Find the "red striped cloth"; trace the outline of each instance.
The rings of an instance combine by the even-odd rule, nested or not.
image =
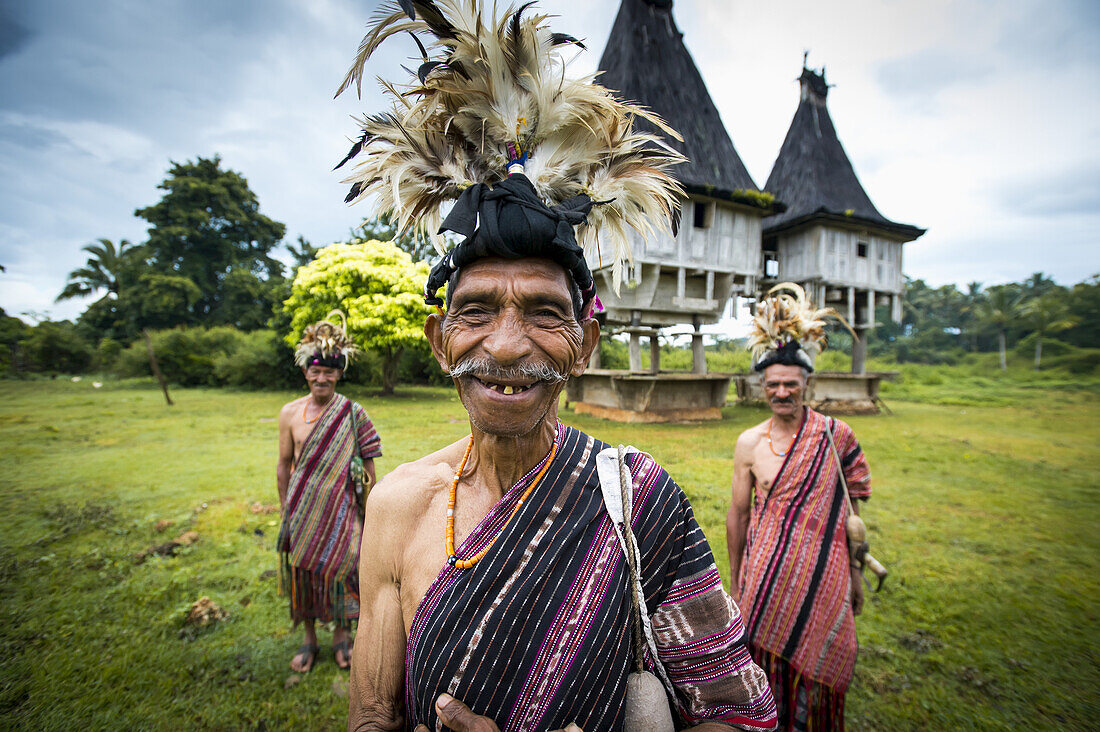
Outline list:
[[[828,445],[826,426],[830,421],[852,499],[870,497],[868,464],[849,425],[806,409],[806,417],[766,499],[754,498],[741,575],[742,598],[750,644],[788,661],[802,676],[841,692],[846,690],[853,674],[857,648],[854,620],[850,605],[850,566],[845,529],[847,509],[840,486],[837,463]]]
[[[313,618],[325,621],[358,616],[358,606],[348,596],[357,597],[358,587],[354,579],[358,563],[361,528],[350,484],[350,463],[357,446],[362,459],[381,456],[381,441],[364,408],[337,393],[308,436],[290,479],[286,506],[277,544],[281,557],[280,591],[290,595],[292,617],[296,620]],[[356,410],[357,435],[352,432],[351,409]]]

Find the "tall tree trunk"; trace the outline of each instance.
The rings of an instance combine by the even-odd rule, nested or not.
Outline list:
[[[388,347],[384,350],[382,368],[382,380],[383,394],[390,395],[394,393],[397,380],[397,374],[400,357],[403,352],[403,348],[399,347],[393,348]]]
[[[152,372],[159,383],[161,387],[168,406],[173,406],[173,402],[170,397],[166,383],[155,356],[151,338],[148,330],[143,328],[143,335]]]
[[[1041,334],[1037,334],[1035,356],[1034,368],[1037,372],[1040,370],[1042,350],[1042,338]]]
[[[1000,366],[1001,370],[1007,370],[1006,357],[1006,335],[1004,330],[999,330],[998,335]]]

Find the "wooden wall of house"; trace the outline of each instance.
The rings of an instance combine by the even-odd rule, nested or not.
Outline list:
[[[761,268],[761,216],[737,209],[720,201],[692,200],[684,203],[679,231],[675,238],[668,232],[657,231],[648,242],[631,230],[635,258],[638,262],[705,269],[751,276],[755,276]],[[599,256],[588,256],[589,265],[595,270],[602,262],[610,262],[611,248],[602,242]],[[696,226],[695,206],[703,206],[702,227]]]
[[[903,290],[902,265],[902,244],[869,232],[858,232],[826,226],[814,226],[791,234],[780,235],[777,242],[780,266],[779,279],[799,281],[821,279],[831,286],[860,288],[879,292],[900,294]]]

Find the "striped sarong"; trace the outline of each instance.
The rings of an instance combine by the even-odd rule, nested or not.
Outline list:
[[[573,721],[587,732],[623,729],[626,679],[631,667],[629,582],[623,553],[604,506],[594,457],[607,445],[559,423],[557,453],[544,478],[509,523],[516,502],[542,466],[537,465],[502,497],[456,552],[459,558],[471,557],[496,538],[487,554],[470,570],[445,566],[419,605],[409,632],[405,668],[405,725],[410,730],[422,723],[435,730],[443,729],[434,711],[434,700],[445,691],[508,731],[561,729]],[[684,721],[720,720],[750,729],[772,729],[776,711],[762,671],[750,661],[739,611],[725,593],[708,544],[682,491],[648,455],[632,454],[629,463],[635,489],[634,531],[641,551],[643,588],[660,655],[677,690],[676,708]]]
[[[308,437],[290,478],[284,515],[277,542],[280,559],[280,593],[289,595],[291,617],[296,624],[305,619],[336,622],[346,628],[359,617],[357,572],[361,527],[350,483],[350,463],[357,447],[363,459],[381,456],[381,441],[363,407],[336,393]],[[358,434],[352,433],[351,409],[356,410],[355,418]]]
[[[746,623],[751,646],[788,662],[795,675],[786,686],[796,687],[801,680],[823,685],[843,695],[853,674],[857,648],[854,619],[850,604],[850,565],[845,528],[847,514],[837,464],[828,444],[826,425],[831,423],[852,499],[870,496],[869,473],[866,459],[849,425],[807,409],[805,419],[765,500],[754,498],[741,573],[741,604],[746,610]],[[763,652],[757,658],[765,665]]]

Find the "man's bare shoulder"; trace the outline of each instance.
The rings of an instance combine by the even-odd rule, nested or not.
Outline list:
[[[400,465],[385,476],[371,491],[368,508],[378,512],[388,520],[400,522],[406,525],[419,519],[439,494],[448,488],[463,454],[467,439],[465,438],[418,460]]]
[[[304,402],[310,398],[308,394],[284,404],[280,411],[280,419],[287,418],[297,413],[302,407]]]
[[[743,431],[737,438],[737,449],[752,449],[766,436],[769,420],[765,420],[757,425]]]

